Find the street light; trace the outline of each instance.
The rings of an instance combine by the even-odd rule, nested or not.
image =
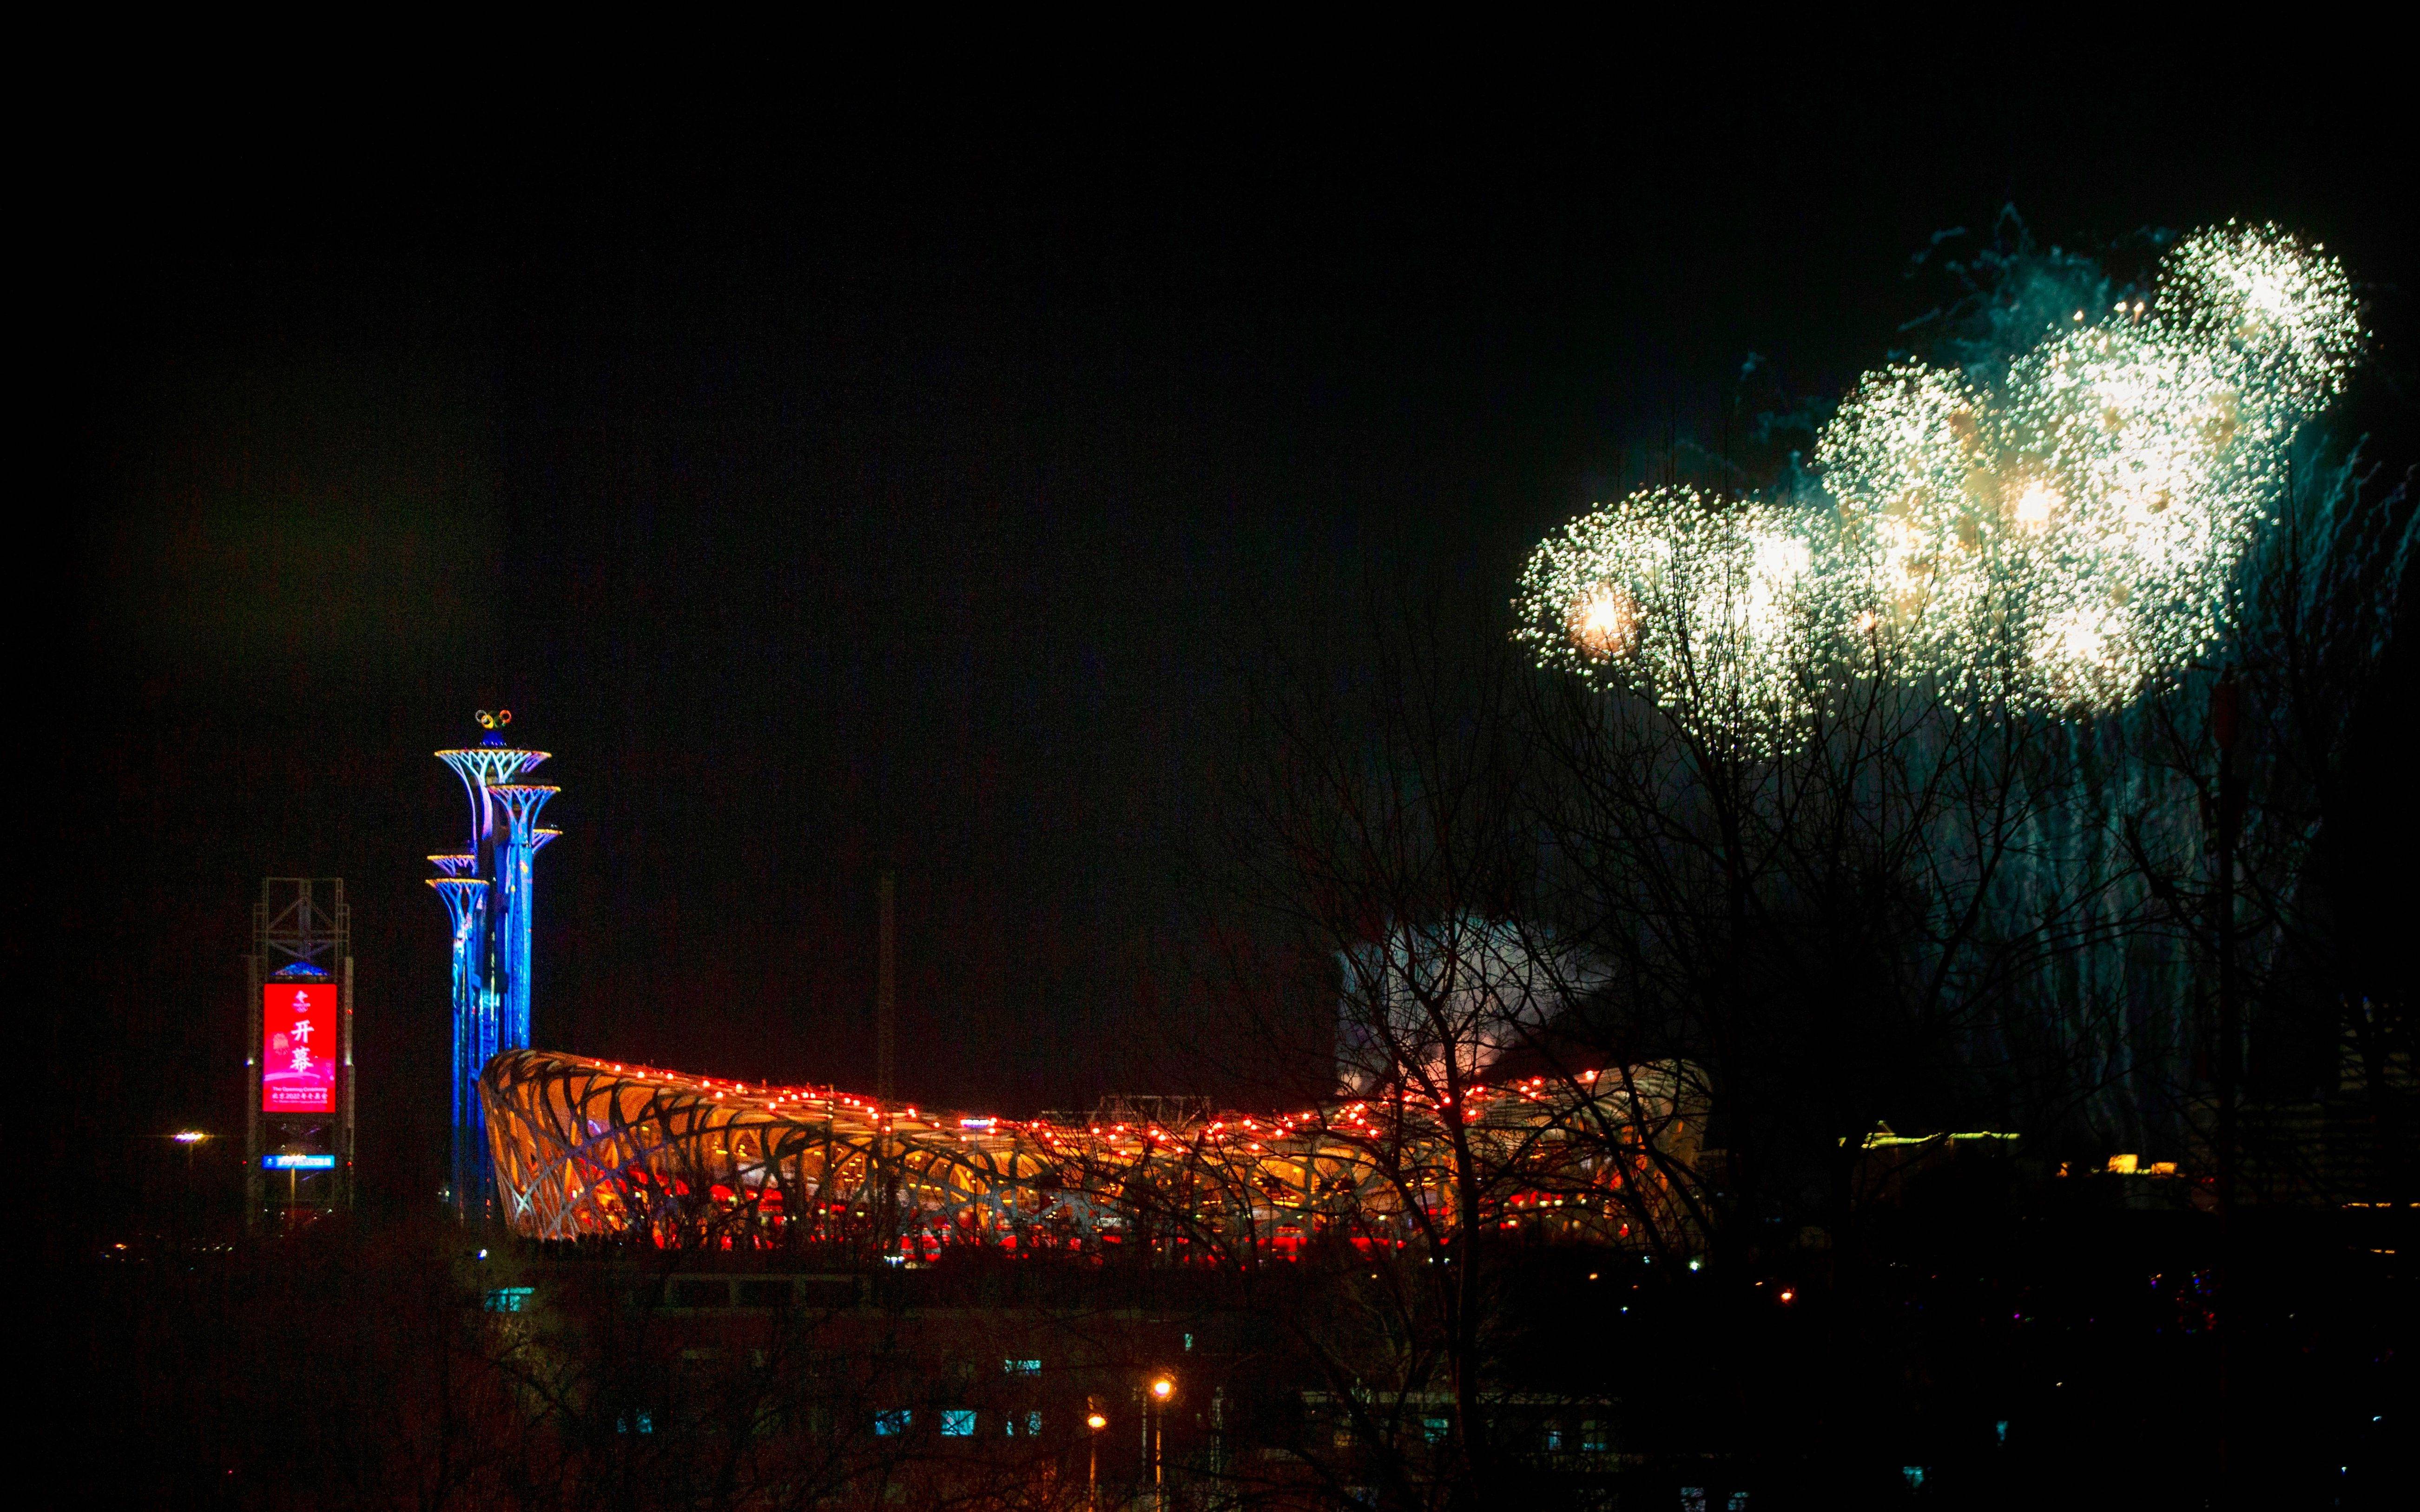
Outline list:
[[[208,1132],[188,1127],[172,1134],[171,1139],[184,1148],[187,1159],[187,1172],[178,1220],[180,1229],[196,1221],[193,1211],[196,1205],[194,1192],[194,1157],[199,1146],[212,1137]]]
[[[1099,1432],[1106,1427],[1109,1419],[1099,1411],[1096,1399],[1088,1398],[1088,1414],[1085,1421],[1093,1435],[1090,1441],[1090,1461],[1087,1506],[1089,1512],[1096,1512],[1098,1502],[1097,1485],[1098,1472]]]
[[[1164,1372],[1154,1379],[1149,1386],[1150,1407],[1147,1425],[1156,1512],[1166,1512],[1167,1506],[1163,1462],[1161,1409],[1171,1399],[1175,1385],[1172,1376]]]

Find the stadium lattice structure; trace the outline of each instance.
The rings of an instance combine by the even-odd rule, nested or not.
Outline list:
[[[968,1243],[1015,1252],[1145,1250],[1161,1258],[1286,1256],[1325,1239],[1391,1246],[1437,1240],[1455,1227],[1454,1173],[1479,1164],[1491,1174],[1483,1221],[1557,1238],[1668,1243],[1690,1227],[1688,1192],[1703,1118],[1684,1067],[1655,1065],[1550,1083],[1544,1078],[1477,1088],[1453,1111],[1413,1099],[1346,1102],[1291,1116],[1226,1115],[1171,1129],[1149,1123],[1026,1121],[888,1104],[830,1089],[730,1082],[537,1050],[498,1055],[480,1080],[503,1215],[519,1233],[543,1240],[617,1239],[673,1248],[784,1248],[829,1243],[912,1263]]]

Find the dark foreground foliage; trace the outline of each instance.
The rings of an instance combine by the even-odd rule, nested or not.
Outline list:
[[[1385,1279],[1364,1255],[1315,1252],[1260,1275],[1130,1265],[1063,1266],[965,1253],[928,1270],[772,1271],[747,1257],[551,1252],[442,1221],[342,1224],[222,1247],[147,1242],[104,1244],[38,1291],[57,1385],[39,1399],[58,1505],[424,1508],[1059,1507],[1151,1505],[1153,1432],[1168,1506],[1571,1505],[1658,1509],[1886,1506],[2390,1505],[2410,1475],[2412,1214],[2381,1210],[2248,1210],[2222,1235],[2215,1219],[2140,1180],[2041,1179],[2006,1162],[1969,1165],[1925,1180],[1838,1244],[1776,1244],[1698,1269],[1605,1250],[1509,1243],[1489,1255],[1488,1405],[1476,1430],[1437,1431],[1446,1412],[1369,1328],[1366,1288]],[[1337,1393],[1324,1366],[1340,1350],[1367,1352],[1373,1390]],[[1155,1413],[1142,1394],[1164,1374],[1172,1400]],[[1374,1390],[1382,1363],[1408,1389]]]

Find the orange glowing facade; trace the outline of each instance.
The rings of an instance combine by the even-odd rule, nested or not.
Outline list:
[[[1670,1242],[1694,1227],[1694,1169],[1703,1112],[1684,1066],[1658,1065],[1472,1088],[1456,1110],[1410,1097],[1340,1103],[1292,1116],[1189,1117],[1165,1125],[1076,1119],[1024,1121],[891,1104],[826,1088],[732,1082],[525,1049],[495,1057],[480,1080],[503,1214],[516,1230],[537,1239],[629,1238],[669,1247],[745,1248],[838,1245],[912,1262],[965,1243],[1019,1252],[1146,1248],[1162,1258],[1287,1255],[1322,1241],[1394,1246],[1439,1242],[1468,1218],[1544,1235],[1649,1245]]]

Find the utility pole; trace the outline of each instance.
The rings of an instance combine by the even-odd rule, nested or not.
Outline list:
[[[895,1098],[895,873],[887,868],[880,872],[878,886],[878,965],[876,1016],[876,1095],[885,1105]]]
[[[2235,1195],[2238,1100],[2240,1071],[2241,1011],[2235,944],[2236,918],[2236,856],[2244,799],[2236,754],[2240,718],[2240,689],[2231,671],[2224,674],[2212,696],[2212,726],[2219,752],[2216,851],[2217,892],[2214,933],[2218,959],[2218,1056],[2214,1069],[2218,1106],[2218,1165],[2219,1207],[2223,1221],[2230,1217]]]
[[[899,1191],[893,1147],[888,1136],[892,1124],[895,1096],[895,872],[886,868],[878,875],[878,946],[876,1023],[876,1103],[882,1137],[876,1148],[882,1173],[876,1191],[880,1208],[875,1228],[877,1256],[886,1262],[897,1260]]]
[[[2218,1363],[2218,1469],[2222,1498],[2231,1499],[2229,1452],[2231,1434],[2230,1344],[2239,1314],[2231,1296],[2232,1231],[2238,1171],[2238,1108],[2242,1020],[2236,944],[2236,853],[2245,801],[2237,754],[2242,695],[2232,668],[2223,673],[2212,694],[2211,725],[2218,749],[2215,942],[2218,958],[2218,1056],[2213,1069],[2217,1100],[2217,1198],[2220,1222]]]

